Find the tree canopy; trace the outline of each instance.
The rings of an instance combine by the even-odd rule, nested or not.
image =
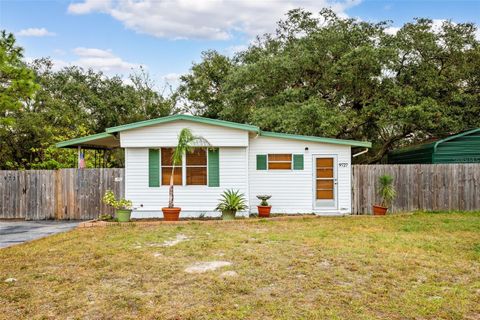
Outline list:
[[[202,61],[193,65],[191,72],[183,77],[179,92],[191,102],[185,109],[197,115],[255,124],[266,130],[291,133],[373,141],[373,150],[359,160],[363,162],[379,162],[393,148],[465,130],[480,125],[480,48],[475,36],[476,25],[468,23],[456,24],[446,20],[438,30],[430,19],[419,19],[404,25],[395,35],[388,32],[389,22],[373,23],[337,17],[331,10],[323,10],[317,18],[311,13],[298,9],[288,12],[286,20],[279,22],[276,33],[261,36],[247,49],[230,58],[214,51],[204,53]]]
[[[48,58],[34,60],[29,66],[21,65],[26,69],[35,90],[30,93],[30,98],[22,100],[19,106],[9,108],[8,117],[12,120],[0,130],[0,169],[19,169],[23,168],[48,169],[67,167],[74,167],[76,163],[76,154],[74,150],[59,149],[54,146],[56,142],[104,131],[107,127],[164,116],[171,114],[175,105],[175,96],[164,97],[154,88],[154,84],[145,71],[130,75],[128,84],[120,76],[108,77],[101,72],[74,67],[68,67],[53,72],[53,64]],[[106,155],[107,166],[123,166],[123,156],[121,152],[110,151]],[[93,165],[94,152],[86,152],[86,165]],[[7,37],[14,41],[13,35]]]
[[[392,33],[389,22],[372,23],[339,17],[329,10],[322,10],[318,16],[298,8],[287,13],[286,19],[279,22],[275,33],[260,36],[247,48],[231,57],[212,50],[203,53],[200,62],[193,64],[190,72],[182,76],[180,86],[171,95],[165,96],[155,89],[155,84],[144,70],[130,75],[129,80],[77,67],[67,67],[56,71],[48,58],[38,59],[27,65],[23,60],[23,49],[17,46],[13,35],[2,30],[0,39],[0,169],[53,168],[75,166],[75,152],[54,148],[56,142],[80,136],[101,132],[108,127],[167,115],[181,111],[206,117],[253,124],[270,131],[370,141],[374,144],[371,151],[354,160],[365,163],[382,162],[389,150],[433,138],[437,138],[480,126],[480,48],[475,24],[446,21],[440,26],[427,19],[417,19]],[[123,166],[121,153],[109,152],[107,166]],[[87,164],[91,165],[92,154],[87,154]]]

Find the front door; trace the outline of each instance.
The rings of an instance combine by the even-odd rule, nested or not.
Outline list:
[[[315,209],[337,209],[337,183],[336,156],[332,155],[330,156],[314,156],[314,160],[315,170],[314,175],[315,197]]]

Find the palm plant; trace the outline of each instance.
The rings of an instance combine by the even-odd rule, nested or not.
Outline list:
[[[174,208],[174,172],[176,166],[181,165],[184,154],[191,152],[194,147],[203,146],[210,146],[210,144],[204,137],[194,135],[191,130],[187,128],[183,128],[180,132],[178,139],[177,145],[174,150],[172,157],[172,170],[170,178],[169,193],[169,201],[168,208]]]
[[[225,211],[235,211],[233,212],[245,210],[247,208],[246,201],[244,194],[238,190],[228,189],[221,195],[221,198],[216,210],[224,212]]]
[[[393,177],[389,175],[383,175],[379,177],[378,181],[380,186],[379,189],[379,194],[382,200],[381,205],[386,208],[390,206],[396,196],[396,191],[394,186],[393,185]]]
[[[226,189],[221,196],[221,199],[219,199],[219,203],[215,210],[222,211],[222,219],[227,220],[233,220],[237,211],[241,211],[247,209],[246,200],[244,194],[239,191],[240,190]]]

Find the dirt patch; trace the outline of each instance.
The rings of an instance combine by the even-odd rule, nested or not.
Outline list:
[[[213,271],[220,268],[232,265],[232,263],[227,261],[211,261],[209,262],[199,262],[192,265],[186,268],[184,271],[188,273],[202,273],[210,271]]]
[[[177,234],[175,239],[171,240],[166,240],[162,245],[162,246],[167,247],[171,247],[176,245],[182,242],[189,240],[189,237],[183,234]]]

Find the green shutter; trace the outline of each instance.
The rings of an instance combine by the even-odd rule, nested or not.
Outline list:
[[[267,170],[267,155],[260,155],[260,154],[256,156],[256,169],[259,170]]]
[[[208,152],[208,186],[211,187],[219,187],[220,185],[219,168],[219,149],[217,148],[215,149],[209,149]]]
[[[149,187],[159,187],[160,175],[159,154],[159,150],[157,149],[149,149],[149,168],[148,166],[149,174]]]
[[[293,169],[296,170],[303,170],[304,168],[304,158],[303,154],[294,154],[293,157]]]

